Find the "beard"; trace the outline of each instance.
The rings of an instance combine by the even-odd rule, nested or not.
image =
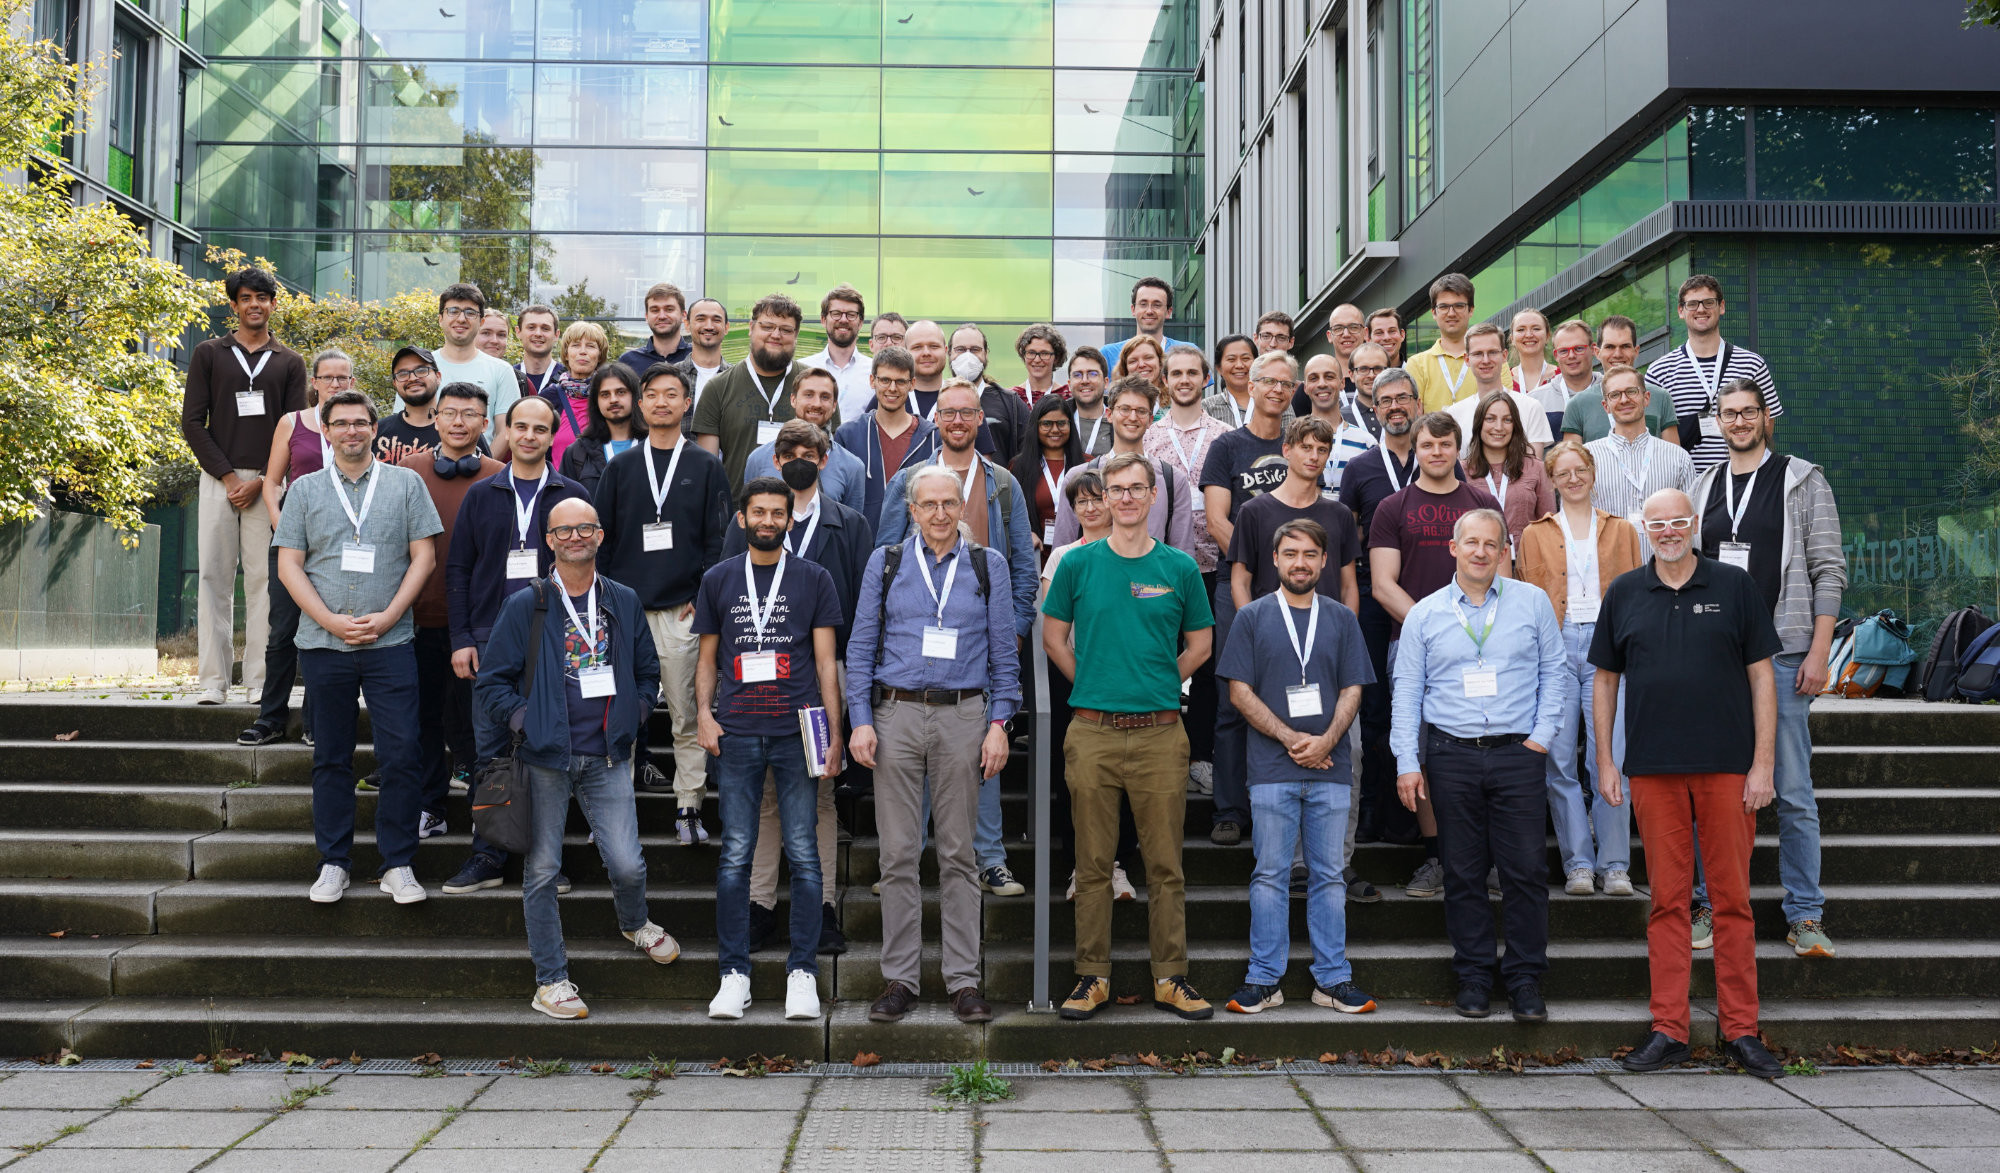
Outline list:
[[[768,552],[778,549],[783,544],[784,536],[783,531],[773,531],[751,530],[747,536],[747,542],[753,548],[763,552]]]
[[[1398,436],[1408,434],[1414,425],[1414,421],[1406,414],[1399,423],[1384,419],[1382,422],[1384,430],[1387,434]]]
[[[785,349],[767,348],[753,345],[751,352],[756,365],[766,371],[775,371],[782,372],[788,369],[792,362],[795,351],[790,348]]]
[[[842,347],[850,347],[856,343],[858,336],[858,329],[854,328],[837,326],[828,328],[826,335],[828,341],[834,345]]]
[[[435,399],[436,391],[427,387],[423,387],[414,393],[401,393],[401,397],[406,406],[427,406]]]

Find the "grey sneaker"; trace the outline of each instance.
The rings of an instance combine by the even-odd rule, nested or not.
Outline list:
[[[1712,948],[1714,942],[1713,933],[1713,914],[1711,908],[1703,905],[1695,908],[1691,916],[1691,947],[1695,950],[1704,950]]]
[[[1490,867],[1486,879],[1486,886],[1489,897],[1498,898],[1503,895],[1500,885],[1497,867]]]
[[[1605,872],[1603,878],[1603,887],[1605,894],[1613,896],[1632,896],[1635,890],[1628,871],[1624,869],[1610,869]]]
[[[1211,762],[1195,761],[1189,764],[1189,792],[1204,796],[1213,795],[1213,766]]]
[[[1590,868],[1574,868],[1567,873],[1565,891],[1568,895],[1579,896],[1587,896],[1595,893],[1595,874]]]
[[[1418,869],[1405,886],[1406,895],[1415,898],[1440,896],[1442,890],[1443,871],[1440,861],[1435,858],[1429,858]]]

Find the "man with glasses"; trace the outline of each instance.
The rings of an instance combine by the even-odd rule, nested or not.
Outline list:
[[[1605,589],[1588,659],[1596,670],[1591,701],[1597,731],[1599,800],[1620,804],[1619,773],[1628,777],[1639,834],[1643,838],[1652,900],[1648,930],[1652,1031],[1619,1062],[1630,1072],[1656,1071],[1689,1060],[1690,899],[1698,849],[1715,899],[1715,984],[1723,1054],[1753,1075],[1775,1080],[1785,1071],[1758,1039],[1758,974],[1748,868],[1755,836],[1755,811],[1772,802],[1778,700],[1772,658],[1783,645],[1751,573],[1698,553],[1702,523],[1687,493],[1664,488],[1644,501],[1642,523],[1654,552],[1642,569],[1622,575]],[[1620,682],[1627,690],[1624,712],[1647,714],[1624,729],[1625,759],[1614,760]]]
[[[803,311],[785,294],[773,293],[758,301],[751,311],[749,356],[713,381],[695,405],[689,429],[699,445],[721,458],[733,490],[742,485],[749,455],[756,447],[773,441],[781,424],[795,416],[787,393],[804,367],[793,361]]]
[[[1721,386],[1740,378],[1754,382],[1762,394],[1767,430],[1785,413],[1769,369],[1759,354],[1723,340],[1719,323],[1727,310],[1717,278],[1701,273],[1686,279],[1677,290],[1678,313],[1688,332],[1687,342],[1657,359],[1648,368],[1650,378],[1668,390],[1680,430],[1679,441],[1691,454],[1698,472],[1727,460],[1730,449],[1724,438],[1718,412]]]
[[[1837,504],[1822,470],[1800,457],[1775,455],[1769,447],[1770,428],[1760,385],[1748,378],[1733,380],[1722,388],[1718,414],[1729,451],[1727,466],[1717,464],[1697,477],[1691,497],[1701,508],[1701,554],[1748,572],[1783,644],[1772,662],[1776,695],[1775,781],[1779,837],[1779,877],[1785,892],[1782,908],[1788,926],[1787,941],[1801,957],[1834,957],[1835,947],[1823,924],[1825,896],[1821,888],[1819,818],[1811,773],[1810,705],[1827,684],[1829,653],[1848,575]]]
[[[488,392],[489,421],[487,439],[497,443],[500,439],[493,431],[493,421],[505,415],[512,403],[520,397],[520,381],[511,365],[476,348],[477,334],[487,308],[486,297],[477,285],[460,282],[448,286],[440,293],[438,322],[446,342],[432,355],[436,373],[428,377],[430,388],[450,382],[472,382]],[[398,401],[398,411],[405,405]]]
[[[794,418],[810,423],[820,429],[831,445],[838,402],[846,396],[834,371],[807,361],[792,386],[790,398]],[[866,470],[859,457],[842,447],[832,446],[818,480],[821,491],[858,513],[866,509],[867,483]],[[746,463],[746,478],[783,477],[776,439],[753,450]],[[870,361],[861,355],[855,362]]]
[[[799,360],[805,366],[824,370],[833,376],[838,391],[837,405],[840,418],[852,420],[861,415],[873,393],[870,383],[871,359],[856,350],[860,327],[865,318],[865,303],[860,291],[843,283],[827,293],[822,300],[820,321],[828,343],[822,350]]]
[[[313,821],[320,866],[308,898],[317,903],[338,903],[349,885],[356,802],[353,768],[361,699],[368,703],[374,753],[383,768],[376,808],[375,846],[382,863],[381,890],[402,905],[428,898],[412,871],[419,822],[418,677],[410,611],[436,558],[431,538],[443,528],[419,475],[372,459],[377,412],[367,394],[351,389],[334,394],[321,405],[320,416],[334,459],[322,473],[302,478],[290,489],[277,536],[280,578],[304,613],[296,639],[303,676],[313,697]]]
[[[1692,487],[1695,474],[1693,462],[1683,448],[1652,435],[1645,420],[1652,393],[1641,375],[1630,366],[1616,365],[1609,367],[1600,381],[1602,408],[1612,422],[1611,433],[1586,445],[1598,468],[1593,495],[1593,506],[1637,523],[1644,502],[1661,489],[1671,488],[1686,492]]]
[[[1281,311],[1270,311],[1263,314],[1255,325],[1253,337],[1258,355],[1276,350],[1289,352],[1294,342],[1294,322],[1291,316]]]
[[[1154,1006],[1184,1019],[1210,1019],[1214,1008],[1188,983],[1183,864],[1188,743],[1179,712],[1182,684],[1210,653],[1213,620],[1193,558],[1150,537],[1145,525],[1156,491],[1152,466],[1141,456],[1125,452],[1107,463],[1104,475],[1113,528],[1107,538],[1071,549],[1060,561],[1044,602],[1044,648],[1051,664],[1074,684],[1070,700],[1072,715],[1064,750],[1076,844],[1075,950],[1077,983],[1059,1010],[1065,1020],[1089,1019],[1111,1000],[1111,873],[1117,842],[1121,798],[1130,803],[1147,871],[1149,942]]]
[[[1173,311],[1173,292],[1171,286],[1161,278],[1149,276],[1139,279],[1132,288],[1131,311],[1136,335],[1150,337],[1159,344],[1163,354],[1178,343],[1164,334],[1164,325]],[[1107,372],[1115,369],[1125,340],[1119,340],[1103,347],[1101,356]]]
[[[1055,394],[1065,399],[1069,397],[1067,384],[1055,384],[1056,372],[1064,366],[1069,353],[1066,341],[1056,328],[1045,323],[1036,323],[1024,329],[1017,337],[1015,347],[1026,371],[1025,381],[1011,390],[1031,408],[1045,395]]]
[[[1602,376],[1592,370],[1592,358],[1601,360],[1604,371],[1620,365],[1637,367],[1637,325],[1628,317],[1613,314],[1604,319],[1598,328],[1598,345],[1592,346],[1588,324],[1577,318],[1560,324],[1555,333],[1556,360],[1559,374],[1548,386],[1558,387],[1569,395],[1560,424],[1560,433],[1577,436],[1587,444],[1608,435],[1613,428],[1602,398]],[[1678,433],[1668,392],[1648,381],[1644,421],[1648,432],[1672,445],[1678,445]]]
[[[905,348],[908,323],[902,315],[892,312],[886,312],[877,317],[870,327],[869,349],[872,356],[879,356],[883,350],[892,347]]]
[[[1069,367],[1069,395],[1072,405],[1072,426],[1086,456],[1102,455],[1110,450],[1114,432],[1108,425],[1105,401],[1107,360],[1096,348],[1080,346],[1071,357]]]
[[[1382,434],[1382,427],[1374,408],[1374,382],[1389,365],[1386,352],[1381,345],[1371,342],[1359,344],[1350,355],[1348,370],[1352,393],[1343,397],[1341,404],[1342,417],[1347,424],[1364,429],[1377,441]]]
[[[1351,303],[1344,303],[1331,311],[1325,337],[1333,349],[1331,356],[1335,361],[1343,412],[1352,396],[1355,383],[1350,365],[1353,353],[1367,339],[1367,330],[1361,309]],[[1293,398],[1292,414],[1297,417],[1313,413],[1313,404],[1303,385]],[[1310,377],[1310,359],[1308,359],[1308,377]]]
[[[987,339],[982,329],[975,324],[964,324],[953,331],[950,347],[950,361],[953,374],[979,387],[985,416],[982,427],[990,442],[982,451],[1004,465],[1010,464],[1023,446],[1033,443],[1028,434],[1029,409],[1018,397],[1000,386],[989,375]]]
[[[1457,421],[1468,446],[1477,446],[1481,440],[1471,435],[1474,414],[1479,404],[1491,395],[1502,394],[1507,396],[1515,410],[1515,419],[1527,440],[1529,458],[1539,460],[1541,452],[1553,439],[1547,416],[1537,399],[1509,388],[1504,343],[1500,329],[1491,323],[1480,323],[1469,328],[1465,335],[1466,361],[1473,383],[1472,392],[1443,409]]]
[[[1474,284],[1462,273],[1448,273],[1431,284],[1429,291],[1432,312],[1440,336],[1430,348],[1411,357],[1405,365],[1416,382],[1425,412],[1441,411],[1461,400],[1477,397],[1477,385],[1467,357],[1467,332],[1473,323],[1474,303]],[[1506,366],[1503,358],[1494,385],[1510,384],[1511,372]]]
[[[869,383],[874,394],[873,405],[860,415],[840,425],[834,436],[836,446],[860,460],[865,477],[861,512],[872,532],[877,527],[890,480],[903,468],[928,462],[935,454],[938,441],[934,425],[912,413],[909,405],[913,382],[913,357],[900,346],[888,346],[874,352]]]
[[[1114,384],[1108,396],[1114,439],[1110,453],[1064,471],[1064,483],[1084,470],[1100,472],[1109,460],[1123,453],[1135,453],[1148,460],[1160,489],[1147,518],[1147,530],[1154,538],[1183,550],[1192,550],[1197,523],[1191,504],[1190,482],[1172,467],[1144,450],[1144,439],[1153,422],[1155,404],[1153,384],[1143,377],[1127,376]],[[1064,492],[1055,493],[1057,503],[1053,546],[1065,545],[1081,537],[1082,530]]]
[[[687,309],[684,294],[678,286],[669,282],[657,282],[648,289],[643,299],[643,308],[649,335],[646,345],[625,351],[617,360],[635,372],[645,372],[658,362],[683,363],[692,358],[692,342],[683,329]]]
[[[424,348],[407,346],[399,350],[392,360],[391,376],[400,410],[380,423],[377,429],[375,458],[388,464],[399,465],[409,456],[420,454],[435,455],[440,445],[440,431],[433,414],[439,386],[439,371],[434,353]]]

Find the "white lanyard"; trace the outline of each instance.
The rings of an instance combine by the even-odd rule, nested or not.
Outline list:
[[[268,348],[262,353],[254,368],[248,362],[242,349],[232,345],[231,352],[245,374],[249,392],[255,392],[254,380],[262,371],[268,363],[274,351]]]
[[[1196,507],[1197,482],[1201,471],[1195,467],[1194,461],[1181,443],[1180,430],[1170,417],[1165,422],[1167,435],[1181,464],[1181,470],[1186,476],[1189,486],[1189,502],[1191,511]],[[1198,534],[1206,535],[1205,527],[1198,530]],[[1200,455],[1201,449],[1198,441],[1196,452]],[[1205,431],[1202,426],[1198,424],[1197,431]]]
[[[1737,504],[1733,484],[1734,474],[1725,468],[1722,477],[1725,492],[1725,502],[1731,525],[1731,540],[1736,542],[1741,520],[1749,505],[1754,492],[1755,482],[1763,466],[1770,459],[1770,451],[1767,449],[1757,469],[1752,472],[1747,480],[1741,505]]]
[[[1452,380],[1447,372],[1445,364],[1445,355],[1440,352],[1434,355],[1434,359],[1439,370],[1440,376],[1446,383],[1450,390],[1452,400],[1456,401],[1459,396],[1459,391],[1469,372],[1469,361],[1461,357],[1461,368],[1456,380]]]
[[[1287,604],[1284,609],[1287,613],[1285,628],[1300,663],[1302,684],[1306,683],[1308,659],[1315,642],[1317,627],[1320,616],[1320,602],[1315,591],[1310,608],[1311,612],[1302,647],[1296,627],[1295,619],[1290,613],[1296,609]]]
[[[303,410],[296,413],[295,427],[305,427],[317,436],[322,460],[322,467],[331,467],[334,462],[332,449],[323,432],[304,424],[308,411]]]
[[[807,551],[821,518],[821,497],[816,494],[810,510],[809,521],[803,535],[796,548],[792,544],[792,537],[796,530],[796,517],[794,521],[794,529],[786,533],[785,540],[786,549],[803,557],[807,556]]]
[[[1598,522],[1595,510],[1591,511],[1590,527],[1581,544],[1576,538],[1565,511],[1559,505],[1556,514],[1565,536],[1566,550],[1566,568],[1568,573],[1587,588],[1582,594],[1586,596],[1594,596],[1600,593],[1597,571],[1597,534]]]
[[[766,393],[762,382],[753,365],[746,362],[746,372],[750,377],[761,395],[765,396],[767,403],[766,419],[775,420],[775,404],[784,391],[787,373],[783,373],[779,376],[776,390]]]
[[[536,504],[549,482],[549,472],[546,466],[534,493],[524,504],[518,492],[516,479],[511,467],[508,474],[510,490],[512,490],[517,522],[516,526],[520,549],[528,549],[528,535]]]
[[[1496,470],[1490,468],[1485,478],[1489,490],[1504,511],[1510,480],[1502,471],[1496,489],[1494,476]]]
[[[1386,469],[1392,493],[1400,491],[1404,484],[1399,480],[1396,460],[1389,447],[1385,443],[1380,450],[1383,463]]]
[[[1232,394],[1225,389],[1223,394],[1233,418],[1235,428],[1241,428],[1244,424],[1245,414],[1243,409],[1238,406]]]
[[[912,539],[916,547],[914,551],[927,588],[937,606],[937,626],[943,627],[944,610],[951,593],[960,564],[964,559],[966,552],[962,539],[956,548],[957,554],[945,575],[942,594],[933,582],[929,564],[931,560],[929,549],[921,543],[920,537]]]
[[[961,497],[963,503],[969,505],[970,501],[971,484],[979,467],[979,457],[975,454],[965,473],[960,475],[961,485]],[[948,471],[954,471],[944,464],[941,455],[938,463]]]
[[[1342,395],[1340,401],[1340,407],[1343,418],[1354,426],[1365,430],[1365,426],[1359,414],[1358,391],[1351,391]]]
[[[765,628],[769,625],[774,614],[781,581],[789,555],[781,553],[773,574],[770,588],[760,614],[754,584],[753,565],[746,554],[744,562],[746,587],[746,599],[749,604],[751,628],[761,650],[765,642]]]
[[[1106,414],[1100,414],[1093,422],[1084,446],[1085,455],[1094,455],[1094,446],[1106,418]]]
[[[1635,475],[1629,458],[1634,452],[1640,455],[1639,463],[1642,471],[1646,463],[1647,444],[1654,439],[1649,432],[1644,432],[1638,440],[1626,448],[1626,452],[1620,453],[1614,450],[1614,454],[1621,473],[1635,495],[1639,495],[1643,504],[1643,475]]]
[[[587,593],[584,613],[590,617],[587,624],[571,602],[569,593],[560,581],[552,576],[554,584],[572,623],[579,634],[586,635],[585,660],[595,659],[598,640],[597,613],[595,602],[597,582],[595,576]]]
[[[1057,479],[1051,471],[1046,457],[1043,457],[1041,465],[1041,470],[1043,478],[1050,492],[1052,505],[1062,502],[1062,495],[1059,488]]]
[[[362,527],[370,511],[379,479],[375,474],[380,462],[371,461],[369,470],[363,477],[369,482],[358,512],[349,504],[343,480],[336,466],[330,462],[326,467],[327,474],[334,482],[338,501],[353,525],[356,543],[360,544]]]
[[[1723,382],[1726,364],[1729,356],[1729,345],[1725,341],[1720,344],[1715,360],[1714,375],[1712,379],[1704,372],[1703,365],[1692,352],[1690,343],[1684,343],[1683,350],[1694,368],[1697,379],[1704,392],[1707,414],[1715,414],[1719,400],[1719,388]]]
[[[655,503],[657,522],[663,514],[663,505],[671,486],[686,441],[684,435],[677,438],[664,478],[656,480],[653,447],[648,441],[645,445],[644,458],[649,486]]]

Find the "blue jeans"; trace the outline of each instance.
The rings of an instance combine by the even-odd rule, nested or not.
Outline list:
[[[538,986],[567,980],[568,972],[555,880],[561,872],[564,835],[572,793],[584,813],[612,886],[615,914],[621,932],[633,932],[647,924],[646,869],[640,846],[630,760],[612,764],[602,757],[578,757],[564,770],[527,765],[531,797],[531,841],[524,867],[523,892],[524,918]]]
[[[353,650],[301,649],[300,668],[314,700],[311,715],[314,740],[312,776],[314,833],[322,863],[350,870],[356,806],[354,764],[360,700],[366,698],[370,714],[374,752],[382,775],[376,803],[376,844],[384,869],[411,865],[416,850],[421,794],[418,752],[418,688],[415,648],[408,642],[390,647]]]
[[[1311,969],[1316,984],[1329,990],[1353,976],[1345,951],[1345,883],[1343,879],[1343,845],[1347,831],[1352,788],[1346,780],[1331,782],[1290,782],[1257,784],[1249,787],[1255,865],[1249,889],[1251,958],[1245,981],[1261,985],[1277,985],[1286,971],[1289,951],[1290,872],[1297,847],[1302,844],[1309,878],[1306,908],[1313,958]]]
[[[1823,916],[1825,899],[1821,884],[1820,822],[1810,769],[1811,745],[1808,718],[1812,696],[1798,696],[1794,683],[1804,655],[1780,655],[1773,657],[1774,682],[1777,695],[1774,766],[1775,805],[1779,834],[1779,877],[1785,893],[1781,907],[1788,925]],[[1697,869],[1693,903],[1705,906],[1710,902],[1696,851]]]
[[[1583,764],[1596,774],[1597,737],[1593,713],[1593,689],[1596,670],[1587,660],[1595,624],[1579,624],[1566,620],[1562,627],[1567,670],[1578,686],[1579,701],[1564,711],[1549,752],[1546,773],[1549,806],[1565,871],[1588,869],[1600,874],[1612,870],[1630,870],[1631,808],[1629,790],[1624,804],[1614,807],[1595,793],[1586,795],[1577,751],[1579,721],[1585,741]],[[1613,758],[1622,764],[1625,748],[1624,685],[1621,679],[1618,717],[1613,739]]]
[[[1242,827],[1250,822],[1251,806],[1246,775],[1248,724],[1231,701],[1228,688],[1217,687],[1217,712],[1212,769],[1213,791],[1213,818],[1215,822],[1231,821]],[[1212,658],[1219,658],[1236,613],[1227,570],[1219,570],[1213,602],[1215,623]]]
[[[817,849],[818,780],[807,772],[799,736],[753,736],[724,734],[711,773],[719,793],[721,837],[716,906],[720,972],[749,974],[748,937],[749,878],[756,846],[765,775],[768,768],[776,789],[781,831],[790,884],[788,970],[818,974],[816,951],[823,923],[821,866]]]

